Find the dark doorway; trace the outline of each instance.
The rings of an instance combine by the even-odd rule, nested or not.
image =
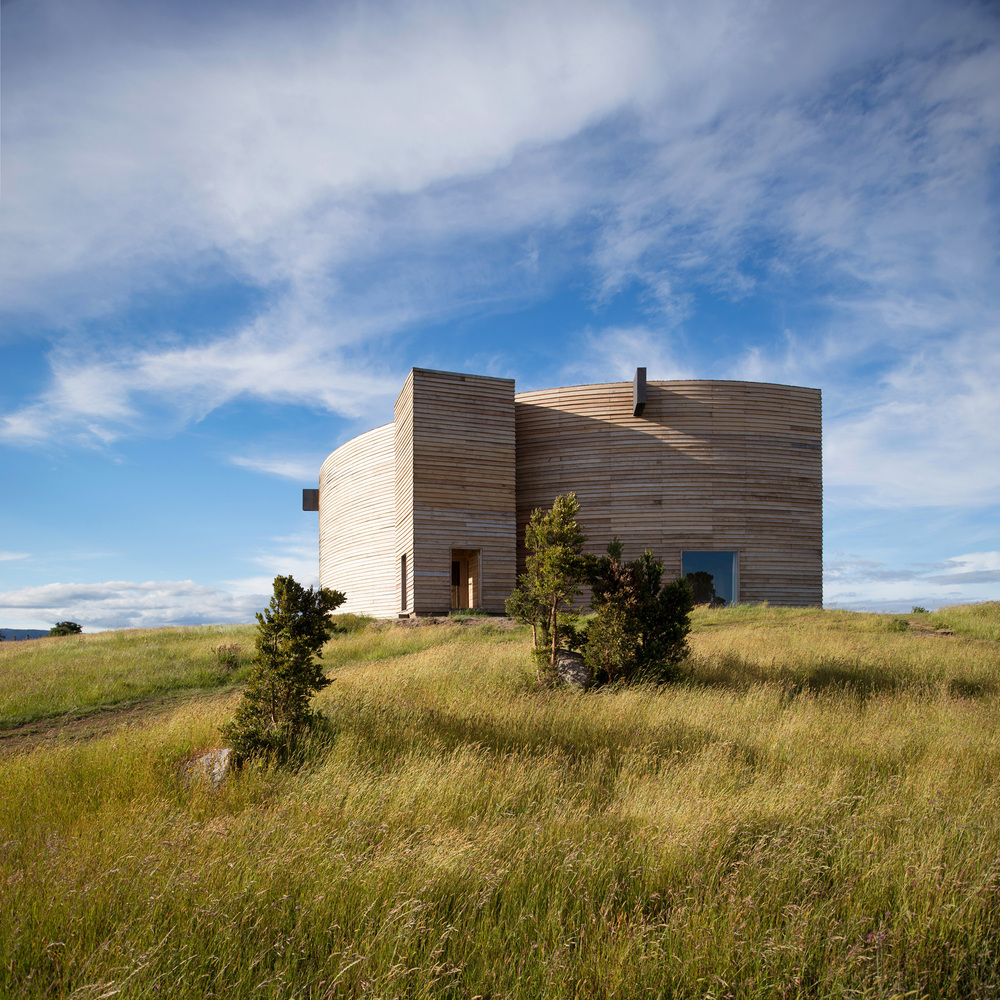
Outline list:
[[[451,606],[453,610],[477,608],[481,602],[480,584],[481,578],[480,550],[453,549],[451,553]]]

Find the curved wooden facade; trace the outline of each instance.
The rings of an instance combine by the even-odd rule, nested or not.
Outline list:
[[[345,592],[347,600],[339,611],[368,614],[378,617],[393,617],[398,610],[396,572],[395,429],[392,423],[364,433],[341,446],[328,456],[321,468],[319,482],[319,567],[321,585]]]
[[[682,551],[735,552],[738,566],[738,600],[800,605],[822,603],[821,398],[818,389],[732,381],[648,382],[642,416],[633,416],[633,386],[629,383],[575,386],[520,393],[516,397],[519,566],[524,564],[523,531],[533,509],[550,507],[556,496],[574,491],[581,504],[579,520],[588,537],[587,550],[601,554],[614,535],[621,538],[629,559],[651,548],[670,577],[682,573]]]
[[[397,401],[394,423],[363,434],[334,451],[322,466],[319,494],[321,583],[348,593],[344,609],[385,617],[400,614],[437,614],[468,605],[499,613],[524,564],[523,533],[532,509],[550,507],[556,495],[576,492],[589,550],[600,553],[617,534],[629,558],[651,548],[671,577],[699,559],[732,560],[730,599],[800,605],[822,603],[821,399],[819,389],[747,382],[701,381],[644,382],[644,406],[636,405],[632,382],[556,388],[516,394],[512,380],[413,369]]]

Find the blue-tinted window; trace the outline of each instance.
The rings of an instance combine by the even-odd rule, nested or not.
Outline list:
[[[683,551],[682,556],[682,575],[686,577],[690,574],[695,577],[696,601],[703,602],[710,599],[711,589],[706,593],[704,588],[705,584],[714,589],[714,598],[728,604],[739,598],[736,591],[737,583],[737,553],[733,551]],[[706,574],[711,577],[710,582],[698,574]]]

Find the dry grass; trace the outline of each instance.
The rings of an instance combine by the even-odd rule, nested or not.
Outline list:
[[[699,612],[688,678],[677,686],[581,694],[536,691],[525,637],[477,625],[358,632],[332,641],[325,658],[337,679],[319,700],[330,722],[297,775],[249,768],[216,793],[177,780],[178,765],[187,755],[213,745],[226,705],[193,703],[145,728],[126,729],[79,746],[49,746],[6,759],[0,774],[1,993],[42,997],[626,997],[991,997],[1000,992],[1000,833],[997,822],[999,645],[990,616],[955,608],[939,613],[955,636],[894,631],[887,617],[765,608]]]

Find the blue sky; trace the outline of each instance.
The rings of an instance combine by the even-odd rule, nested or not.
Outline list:
[[[411,365],[515,377],[519,389],[627,378],[642,364],[653,378],[736,378],[818,386],[824,391],[825,603],[888,610],[1000,598],[1000,16],[995,5],[957,0],[612,2],[186,3],[179,0],[8,0],[2,10],[2,199],[0,251],[0,625],[38,628],[66,618],[94,628],[250,620],[278,572],[316,581],[316,521],[298,506],[327,452],[361,431],[391,420],[393,400]]]

